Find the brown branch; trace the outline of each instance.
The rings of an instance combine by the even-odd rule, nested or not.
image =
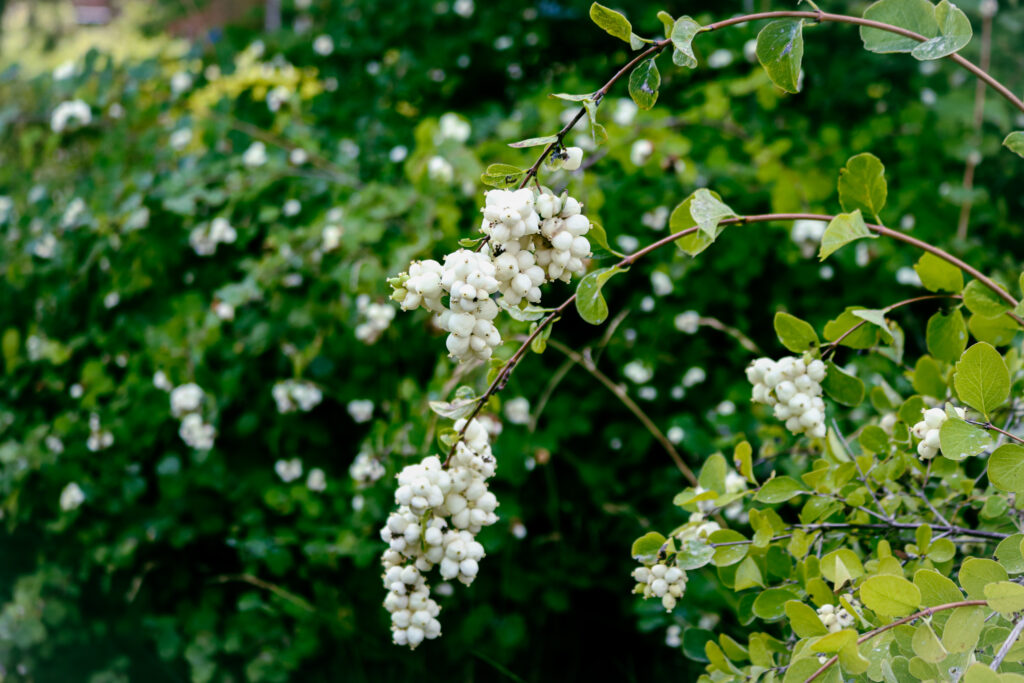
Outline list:
[[[858,646],[877,635],[903,624],[908,623],[922,617],[928,617],[937,612],[969,606],[987,606],[987,600],[963,600],[934,606],[882,626],[860,636],[857,641]],[[826,672],[838,659],[838,655],[833,655],[803,683],[810,683]]]
[[[853,24],[885,31],[923,42],[928,41],[927,37],[899,27],[863,18],[824,12],[820,11],[783,11],[765,12],[740,16],[713,23],[702,28],[706,31],[717,30],[728,26],[762,19],[781,18],[803,18],[812,19],[818,22],[829,22]],[[945,56],[967,70],[995,90],[1021,112],[1024,112],[1024,101],[1017,97],[1004,85],[987,73],[985,69],[979,67],[957,53]]]
[[[478,415],[491,396],[504,388],[511,374],[525,355],[534,339],[541,335],[545,328],[562,315],[576,301],[576,294],[573,294],[541,320],[499,371],[466,419],[466,423],[460,431],[444,462],[445,468],[454,454],[458,442],[464,434],[471,420]],[[878,225],[866,224],[870,230],[906,243],[932,254],[970,274],[1015,307],[1019,304],[1016,299],[979,271],[958,258],[939,248],[894,230]],[[835,217],[830,215],[795,213],[780,213],[743,216],[723,219],[719,225],[800,220],[830,221]],[[664,237],[623,258],[613,268],[625,269],[648,254],[683,237],[697,232],[700,228],[695,226]],[[1024,328],[1024,320],[1011,312],[1006,313]]]
[[[882,309],[883,313],[887,313],[900,307],[922,301],[947,298],[962,299],[962,295],[944,294],[937,294],[935,295],[927,295],[903,300],[890,305]],[[866,320],[861,320],[833,341],[823,347],[824,349],[822,353],[823,357],[834,352],[840,343],[846,338],[864,325],[869,322]]]
[[[618,81],[635,66],[644,60],[658,54],[672,42],[668,39],[656,41],[624,66],[607,82],[599,89],[593,93],[595,107],[600,105],[601,100]],[[586,107],[581,107],[575,115],[556,135],[557,139],[546,147],[539,157],[527,171],[518,187],[522,189],[536,176],[543,161],[556,149],[561,145],[564,138],[583,117],[586,113]]]

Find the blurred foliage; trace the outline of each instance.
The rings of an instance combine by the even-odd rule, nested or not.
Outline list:
[[[548,92],[592,92],[629,58],[627,48],[586,21],[587,1],[504,4],[429,2],[315,2],[306,9],[285,1],[281,33],[255,36],[251,26],[228,27],[183,52],[173,41],[153,37],[162,50],[117,58],[95,49],[72,60],[41,54],[47,68],[11,66],[0,79],[0,190],[3,367],[0,383],[0,548],[0,659],[9,681],[225,681],[463,679],[541,680],[586,674],[640,681],[668,674],[694,679],[702,668],[664,645],[665,626],[738,628],[725,608],[736,599],[709,574],[693,573],[687,598],[672,616],[631,596],[629,544],[641,531],[677,526],[680,513],[669,503],[686,483],[632,415],[587,373],[569,369],[555,348],[527,359],[502,396],[529,398],[537,426],[507,424],[495,447],[501,522],[480,535],[489,555],[474,586],[445,599],[444,637],[411,653],[390,645],[377,563],[377,531],[391,504],[390,475],[431,451],[440,425],[423,408],[462,382],[482,386],[484,370],[456,378],[439,332],[421,315],[400,316],[377,337],[355,337],[370,302],[386,302],[386,279],[414,258],[439,257],[476,228],[480,171],[489,163],[529,164],[532,156],[505,143],[557,130],[572,110]],[[979,144],[971,145],[974,84],[952,65],[863,52],[855,29],[831,24],[806,30],[803,92],[784,97],[749,58],[756,25],[701,36],[698,71],[663,68],[660,100],[652,111],[636,114],[619,89],[598,110],[610,136],[581,180],[563,178],[623,251],[665,235],[667,211],[697,187],[712,186],[739,213],[837,210],[836,175],[851,154],[870,150],[886,163],[890,198],[883,219],[995,273],[1016,273],[1024,207],[1018,159],[998,146],[1015,115],[989,94]],[[653,370],[639,403],[665,432],[685,435],[680,448],[692,466],[758,429],[742,370],[752,354],[714,328],[684,335],[670,321],[689,309],[743,330],[765,349],[776,349],[771,316],[785,308],[820,326],[853,304],[879,308],[920,290],[895,279],[919,254],[882,239],[849,248],[823,266],[805,256],[784,224],[737,228],[698,261],[667,252],[638,265],[607,288],[615,324],[596,330],[567,315],[553,335],[574,349],[590,345],[602,370],[634,392],[622,369],[636,360]],[[162,370],[175,386],[195,381],[205,392],[204,416],[218,432],[212,451],[190,450],[182,441],[166,395],[152,380]],[[1021,91],[1023,10],[1009,1],[997,17],[993,72]],[[325,400],[309,413],[278,413],[271,387],[293,376],[317,383]],[[383,463],[387,477],[360,489],[347,472],[360,451]],[[629,4],[636,32],[660,36],[659,2]],[[923,352],[926,311],[900,311],[911,356]],[[204,257],[193,246],[222,217],[238,235]],[[87,103],[90,120],[54,131],[53,111],[73,99]],[[745,8],[740,3],[707,3],[686,10],[704,23]],[[961,190],[965,159],[975,147],[982,156],[970,197]],[[953,241],[960,204],[973,201],[969,240]],[[274,463],[300,457],[304,476],[286,484]],[[471,127],[468,140],[443,134],[446,111]],[[92,413],[114,442],[90,451]],[[61,507],[61,494],[74,481],[85,502]],[[313,467],[326,472],[325,492],[305,485]],[[672,291],[652,294],[654,272],[669,276]],[[373,420],[357,423],[359,400],[373,401]],[[836,2],[829,10],[859,14],[865,4]],[[452,174],[429,172],[434,156],[448,161]],[[703,382],[682,386],[690,368],[704,369]],[[313,50],[320,35],[331,37],[330,55]]]

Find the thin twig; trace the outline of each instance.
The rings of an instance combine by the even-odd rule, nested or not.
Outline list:
[[[313,605],[303,598],[274,584],[272,584],[250,574],[235,574],[233,575],[221,575],[213,578],[212,581],[219,583],[225,583],[234,581],[246,583],[269,591],[308,612],[316,612],[316,608]]]
[[[965,198],[961,210],[958,223],[957,236],[961,240],[966,239],[972,206],[971,194],[973,189],[975,170],[980,160],[981,135],[983,123],[986,88],[982,81],[978,80],[976,84],[973,114],[973,134],[976,148],[968,153],[964,173],[963,185],[965,192]],[[985,11],[982,15],[982,32],[980,40],[980,69],[986,72],[990,69],[992,23],[992,15]]]
[[[1024,444],[1024,438],[1019,437],[989,422],[982,422],[968,419],[964,422],[987,429],[995,431],[1006,437],[1011,439],[1019,443]]]
[[[588,372],[620,400],[640,421],[656,441],[660,444],[692,486],[698,486],[698,479],[691,469],[687,466],[680,455],[671,442],[661,431],[653,421],[627,393],[606,375],[596,367],[592,360],[557,341],[549,338],[548,345],[564,354],[568,358]]]
[[[702,316],[698,318],[699,325],[710,327],[724,333],[729,336],[733,337],[742,347],[751,352],[758,355],[763,355],[763,353],[756,343],[741,331],[734,327],[730,326],[715,318]]]
[[[1007,655],[1009,651],[1016,642],[1024,629],[1024,617],[1020,617],[1014,626],[1007,638],[1002,645],[990,665],[990,669],[995,672],[999,667]]]
[[[935,294],[916,297],[900,301],[881,309],[884,315],[898,308],[921,301],[950,298],[957,299],[962,299],[962,295],[956,294]],[[835,352],[836,349],[841,342],[854,332],[869,322],[866,320],[862,320],[843,333],[836,339],[823,347],[822,353],[823,357]]]

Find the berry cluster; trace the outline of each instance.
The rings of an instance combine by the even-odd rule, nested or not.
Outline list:
[[[275,383],[272,389],[272,395],[275,401],[279,413],[283,414],[298,411],[307,412],[311,410],[322,401],[323,395],[319,387],[308,381],[290,379]]]
[[[923,419],[915,424],[912,428],[913,435],[920,440],[917,447],[918,456],[924,460],[929,460],[935,457],[940,451],[940,429],[949,417],[942,408],[932,408],[922,411]],[[964,408],[955,407],[954,410],[961,419],[965,419],[966,415]]]
[[[366,487],[372,484],[384,476],[385,472],[384,465],[374,457],[372,453],[368,451],[361,451],[356,457],[350,466],[349,471],[350,476],[359,487]]]
[[[487,489],[487,481],[495,472],[496,462],[489,445],[487,430],[480,422],[460,420],[454,424],[456,431],[466,430],[446,470],[437,456],[426,457],[421,463],[406,466],[397,476],[399,486],[395,492],[396,509],[389,517],[380,537],[390,545],[381,558],[384,569],[383,582],[388,591],[383,605],[391,614],[393,639],[396,644],[416,647],[425,639],[433,639],[440,635],[439,606],[430,596],[430,587],[424,575],[436,566],[443,580],[457,579],[467,586],[475,579],[485,549],[474,537],[482,528],[496,523],[497,498]]]
[[[201,388],[193,382],[176,387],[170,391],[170,401],[172,416],[181,419],[179,435],[186,444],[191,448],[202,451],[210,450],[214,444],[215,430],[213,425],[205,422],[201,414],[202,405],[205,394]],[[160,384],[164,384],[167,378],[163,376]]]
[[[360,316],[364,321],[357,325],[354,332],[356,338],[366,344],[374,344],[389,326],[395,315],[395,310],[392,305],[372,302],[366,294],[357,297],[357,308]]]
[[[817,613],[823,625],[831,632],[837,632],[854,626],[855,622],[854,616],[843,606],[835,606],[831,604],[825,604],[817,609]],[[851,607],[855,609],[860,608],[860,603],[854,598],[849,598],[848,600]]]
[[[821,360],[815,359],[809,361],[799,357],[788,356],[775,361],[769,358],[759,358],[747,368],[746,374],[753,387],[752,399],[756,402],[773,406],[775,418],[785,421],[786,429],[795,434],[805,433],[813,438],[826,436],[825,413],[821,384],[826,374],[826,366]]]
[[[585,273],[584,260],[591,255],[591,247],[586,235],[591,225],[577,200],[565,194],[558,196],[548,190],[521,189],[517,190],[492,190],[486,193],[481,229],[487,243],[478,251],[460,249],[446,256],[443,264],[432,260],[413,262],[407,271],[388,281],[394,289],[393,297],[405,311],[421,307],[436,314],[439,327],[448,332],[447,347],[452,357],[460,361],[487,360],[502,339],[494,323],[500,308],[491,295],[499,295],[502,306],[511,307],[541,302],[541,285],[557,280],[568,282],[572,275]],[[446,294],[449,300],[447,308],[442,301]]]
[[[645,598],[655,597],[660,599],[667,612],[673,610],[685,591],[687,579],[687,573],[680,568],[660,563],[649,566],[640,566],[631,573],[637,583],[634,589],[634,593],[641,594]]]

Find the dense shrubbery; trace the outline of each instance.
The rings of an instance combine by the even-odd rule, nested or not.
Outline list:
[[[711,497],[694,491],[664,451],[677,449],[707,489],[734,503],[740,488],[724,463],[751,442],[758,482],[773,469],[796,478],[812,467],[811,453],[755,405],[743,370],[757,355],[781,356],[772,327],[777,310],[791,311],[835,339],[826,323],[850,326],[852,303],[876,310],[923,292],[912,268],[920,253],[892,240],[859,241],[821,265],[812,259],[822,225],[782,223],[735,226],[698,259],[666,251],[639,262],[609,286],[610,323],[596,332],[567,312],[542,355],[530,355],[489,409],[505,426],[493,442],[500,521],[479,535],[489,556],[473,586],[446,598],[445,637],[410,654],[390,646],[379,575],[380,529],[392,504],[391,476],[439,448],[450,422],[427,411],[428,401],[452,399],[459,384],[484,391],[486,369],[461,370],[444,356],[444,335],[421,314],[393,316],[386,280],[415,259],[440,258],[479,226],[480,173],[493,162],[529,165],[536,156],[505,143],[557,130],[576,109],[548,92],[590,93],[631,57],[627,45],[584,26],[588,3],[486,6],[461,1],[397,11],[383,2],[284,8],[289,31],[259,39],[238,28],[186,55],[118,63],[95,52],[56,72],[29,77],[10,70],[0,84],[0,187],[2,191],[0,445],[4,534],[0,661],[12,680],[176,680],[403,679],[409,676],[546,680],[557,675],[602,673],[644,680],[665,674],[697,678],[710,630],[746,641],[756,590],[736,595],[732,568],[693,570],[675,612],[631,597],[629,542],[646,530],[673,530]],[[638,112],[621,83],[598,110],[610,139],[595,151],[585,127],[566,139],[587,149],[584,174],[543,176],[557,191],[567,184],[624,254],[669,234],[669,211],[699,187],[713,187],[737,214],[838,211],[836,176],[851,154],[872,151],[887,167],[886,223],[953,252],[1009,285],[1020,273],[1020,159],[999,146],[1020,115],[990,93],[980,133],[972,127],[973,90],[951,64],[866,53],[853,27],[823,25],[806,38],[802,93],[785,96],[756,65],[752,41],[760,25],[700,35],[697,71],[663,67],[657,108]],[[937,350],[925,335],[938,303],[899,308],[887,354],[837,351],[874,388],[836,427],[869,452],[907,450],[860,426],[892,410],[909,430],[925,401],[896,405],[915,393],[946,398],[950,370],[964,347]],[[1018,349],[1013,328],[978,320],[969,327],[976,338]],[[1022,15],[1013,5],[997,16],[996,47],[1015,44]],[[629,6],[638,32],[658,36],[657,3]],[[970,500],[993,520],[1003,520],[1013,498],[997,494]],[[776,534],[784,511],[751,516],[754,532]],[[618,397],[625,393],[664,434],[666,449]],[[506,359],[530,325],[505,321]],[[965,202],[972,203],[968,240],[953,238]],[[664,645],[669,626],[681,627],[685,657]],[[961,189],[964,164],[980,153],[972,191]],[[933,465],[948,485],[963,475],[941,457]],[[870,327],[853,349],[873,347],[889,334]],[[754,563],[765,586],[789,576]],[[547,305],[572,294],[561,284],[544,296]],[[818,511],[817,522],[846,514],[841,506]],[[948,575],[963,555],[933,562]],[[944,544],[916,537],[919,555]]]

